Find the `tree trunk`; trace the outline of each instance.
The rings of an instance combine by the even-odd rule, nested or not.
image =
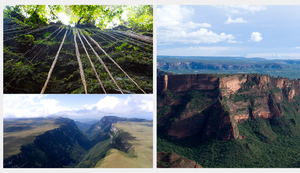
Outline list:
[[[80,24],[80,22],[83,18],[82,16],[78,21],[76,25],[76,26]]]

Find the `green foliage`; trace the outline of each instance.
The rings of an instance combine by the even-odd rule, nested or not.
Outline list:
[[[255,82],[249,82],[239,90],[237,94],[233,94],[228,98],[224,95],[222,99],[222,104],[229,110],[227,104],[240,101],[246,102],[250,102],[250,106],[237,109],[237,112],[242,111],[247,111],[251,112],[260,100],[270,95],[268,104],[283,112],[283,116],[277,115],[268,120],[261,119],[257,114],[250,116],[250,118],[240,124],[236,123],[239,133],[244,139],[233,139],[229,141],[222,141],[214,140],[204,141],[201,134],[206,131],[200,132],[196,135],[182,139],[174,139],[167,135],[168,125],[164,127],[157,126],[158,137],[157,140],[157,151],[173,152],[197,162],[203,167],[218,168],[299,168],[300,148],[299,149],[300,136],[300,112],[300,97],[295,95],[292,102],[282,98],[280,103],[276,103],[274,98],[274,93],[281,93],[281,89],[275,88],[270,82],[269,87],[274,89],[267,91],[252,92],[256,91]],[[163,116],[166,112],[175,111],[173,115],[179,116],[183,115],[184,110],[178,110],[173,107],[168,107],[160,106],[158,109],[158,116]],[[175,101],[175,99],[167,100],[165,96],[159,95],[157,104],[168,101]],[[186,110],[191,106],[189,102],[191,100],[190,96],[180,100],[182,102],[188,100],[189,105],[182,103]],[[294,87],[290,86],[291,89],[286,88],[282,93],[287,93]],[[215,129],[221,127],[215,127],[211,126],[207,130]],[[194,105],[199,105],[198,109],[203,107],[200,102]],[[201,98],[205,96],[198,95],[197,98]],[[158,165],[165,165],[161,161]],[[245,87],[249,87],[247,93]],[[218,133],[222,134],[222,130]],[[179,96],[181,93],[177,93]],[[191,95],[197,95],[195,93]]]
[[[7,167],[14,166],[19,163],[26,167],[41,167],[45,168],[50,167],[73,167],[79,163],[83,158],[87,151],[86,151],[90,145],[90,141],[87,140],[85,136],[70,119],[64,118],[56,118],[56,124],[61,125],[58,131],[57,129],[48,131],[41,135],[37,136],[34,142],[26,144],[21,147],[21,153],[17,155],[12,156],[4,161],[7,165]],[[37,125],[34,119],[32,124]],[[43,124],[43,119],[39,121]]]
[[[138,51],[140,48],[137,46],[132,47],[134,48],[134,51]]]
[[[131,9],[129,11],[128,18],[129,24],[132,28],[135,27],[136,27],[142,30],[148,31],[152,31],[153,29],[153,6],[151,5],[142,5],[138,6],[131,6],[127,8]]]
[[[47,32],[46,33],[45,32],[43,36],[45,37],[43,38],[47,38],[50,34],[51,33]]]
[[[76,167],[81,168],[90,168],[95,167],[95,166],[99,160],[100,160],[106,156],[106,154],[109,150],[111,148],[110,139],[107,139],[107,140],[97,143],[94,147],[89,150],[89,151],[82,160]]]
[[[66,28],[59,34],[53,34],[50,38],[46,39],[58,26],[49,26],[46,30],[40,30],[16,38],[12,47],[10,42],[5,42],[4,47],[4,84],[6,87],[4,92],[11,93],[39,93],[44,83],[60,44]],[[153,89],[153,55],[151,50],[148,51],[140,48],[130,42],[120,39],[113,42],[101,39],[101,47],[113,58],[144,91],[151,93]],[[59,63],[56,64],[55,69],[47,86],[46,93],[84,93],[84,89],[78,71],[78,64],[75,53],[73,40],[69,32],[60,53]],[[79,6],[70,7],[64,6],[50,6],[56,16],[59,12],[54,10],[60,8],[61,12],[69,11],[69,15],[79,7],[77,14],[83,14],[89,10],[93,13],[87,14],[86,17],[93,16],[94,10],[103,11],[108,11],[101,14],[101,18],[105,18],[106,13],[113,17],[115,12],[121,15],[122,10],[127,6],[87,6],[83,7]],[[15,14],[13,10],[19,10],[19,15],[13,23],[19,22],[16,24],[23,28],[23,23],[27,27],[31,24],[29,20],[30,17],[29,12],[35,12],[40,16],[44,14],[42,11],[47,11],[52,13],[48,6],[40,6],[36,5],[28,6],[20,6],[8,6],[6,10],[8,14]],[[103,60],[120,87],[125,93],[141,93],[134,83],[127,78],[104,54],[100,55]],[[79,46],[85,76],[89,93],[104,93],[100,84],[96,77],[89,60],[85,54],[81,46]],[[108,93],[120,93],[119,89],[115,85],[106,71],[100,63],[98,59],[90,50],[89,46],[85,44],[100,79]],[[98,42],[100,41],[96,37],[100,30],[88,25],[89,22],[84,18],[81,24],[87,24],[87,26],[81,29],[85,34],[90,35]],[[41,27],[38,19],[35,27]],[[47,22],[56,22],[47,18]],[[8,38],[11,35],[3,36]],[[28,13],[23,12],[25,9]],[[7,17],[5,20],[10,21]]]
[[[70,17],[70,24],[80,24],[97,26],[99,28],[104,29],[117,25],[127,25],[135,30],[152,31],[153,29],[153,6],[149,5],[139,5],[135,6],[123,5],[17,5],[13,6],[5,6],[4,12],[4,16],[8,17],[14,12],[15,12],[22,16],[24,15],[25,17],[24,21],[18,21],[23,22],[32,27],[36,27],[38,25],[53,22],[61,22],[57,15],[60,13],[64,13]],[[128,13],[127,17],[122,17],[127,13]]]
[[[251,87],[257,84],[256,83],[255,81],[250,81],[252,82],[246,82],[245,81],[244,86],[249,87]]]
[[[19,21],[21,20],[14,18],[20,23],[25,22],[26,24],[32,27],[35,27],[40,24],[47,23],[51,23],[49,22],[57,19],[56,13],[57,14],[62,11],[62,6],[60,5],[16,5],[14,6],[5,6],[5,8],[4,10],[7,17],[13,12],[15,12],[20,15],[25,17],[24,21]]]
[[[299,162],[298,158],[300,157],[298,144],[300,140],[299,128],[295,128],[295,125],[289,124],[286,125],[287,130],[277,129],[280,125],[271,125],[268,121],[258,118],[254,120],[247,120],[242,124],[238,124],[238,128],[242,136],[247,138],[240,140],[221,141],[213,140],[205,142],[201,142],[196,138],[184,140],[184,141],[175,143],[163,137],[158,130],[157,147],[157,151],[173,152],[197,162],[202,166],[206,168],[263,168],[278,167],[282,168],[287,167],[299,167]],[[285,123],[285,120],[281,121]]]
[[[234,95],[230,95],[230,100],[231,98],[234,103],[241,101],[245,102],[250,101],[250,103],[254,103],[255,99],[259,98],[263,98],[265,96],[260,95],[246,94],[232,94]]]
[[[236,111],[238,112],[248,110],[245,108],[238,108]]]
[[[281,89],[277,87],[275,87],[271,89],[271,93],[281,93]]]
[[[126,46],[127,46],[127,42],[124,43],[120,46],[119,47],[115,47],[116,50],[122,51],[122,48]]]

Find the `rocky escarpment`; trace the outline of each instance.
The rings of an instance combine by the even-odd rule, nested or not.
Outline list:
[[[227,140],[241,138],[245,138],[239,134],[238,124],[241,124],[248,119],[254,119],[259,118],[265,120],[270,120],[276,118],[284,117],[284,111],[288,111],[288,106],[299,98],[300,84],[300,80],[290,80],[287,78],[276,78],[266,75],[252,74],[246,75],[196,74],[184,75],[164,75],[158,76],[157,82],[158,82],[157,90],[158,94],[157,109],[158,119],[157,123],[159,132],[161,132],[169,138],[175,140],[179,140],[194,136],[205,141],[211,139]],[[296,111],[300,111],[300,106],[295,106]]]
[[[48,131],[41,135],[37,136],[33,143],[24,144],[21,148],[21,153],[12,156],[4,160],[3,166],[6,168],[57,168],[66,167],[78,164],[87,152],[90,146],[90,142],[85,136],[77,127],[73,120],[68,120],[58,128]]]
[[[131,155],[134,151],[133,147],[132,149],[132,144],[122,138],[122,133],[124,133],[124,132],[119,130],[113,125],[112,124],[109,134],[111,137],[111,141],[112,147],[124,152],[129,153],[131,153]]]
[[[204,74],[194,74],[190,75],[165,75],[159,76],[157,81],[158,83],[157,90],[158,94],[163,92],[167,89],[174,93],[181,92],[187,91],[192,89],[195,90],[212,90],[218,87],[219,83],[219,78],[210,75]]]
[[[86,134],[88,134],[90,136],[96,135],[98,133],[103,133],[101,132],[108,133],[110,131],[111,127],[111,126],[113,123],[117,123],[119,121],[125,121],[128,119],[126,118],[122,118],[114,116],[104,116],[99,122],[94,124],[90,126],[86,132]]]
[[[177,62],[159,62],[157,63],[157,67],[163,70],[172,70],[191,69],[200,69],[219,70],[231,70],[233,69],[238,70],[242,70],[252,68],[273,68],[280,69],[287,68],[290,66],[285,64],[279,63],[264,63],[240,64],[226,64],[208,63],[198,62],[190,60],[191,61]]]
[[[157,167],[160,168],[202,168],[199,164],[191,160],[184,157],[178,155],[174,153],[160,152],[158,153],[157,154]]]

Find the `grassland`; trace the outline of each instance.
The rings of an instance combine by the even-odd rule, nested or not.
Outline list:
[[[34,123],[32,119],[28,119],[24,120],[5,120],[4,123],[3,143],[4,147],[4,159],[5,159],[13,155],[20,153],[20,148],[23,144],[30,143],[34,141],[36,136],[40,135],[52,129],[60,127],[58,126],[60,125],[56,124],[55,125],[56,120],[47,120],[39,122],[38,124]],[[6,132],[5,133],[6,129],[10,129],[11,132]],[[11,129],[16,129],[14,130]]]
[[[102,168],[153,168],[153,127],[152,123],[146,122],[123,122],[114,124],[115,127],[124,132],[119,135],[122,139],[127,141],[132,144],[132,148],[134,149],[134,152],[130,154],[129,153],[125,153],[119,150],[113,148],[108,151],[105,158],[104,158],[97,163],[95,167]]]

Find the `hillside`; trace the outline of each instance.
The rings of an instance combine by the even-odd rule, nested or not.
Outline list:
[[[56,128],[59,128],[60,124],[64,124],[62,123],[64,122],[59,119],[47,119],[43,118],[35,119],[28,119],[22,118],[24,119],[18,119],[17,121],[13,119],[4,119],[4,129],[3,127],[4,133],[3,137],[4,143],[4,159],[5,159],[15,154],[21,153],[20,152],[19,148],[23,145],[27,143],[30,143],[34,141],[36,136],[40,135],[46,132],[47,131],[52,130]]]
[[[28,141],[20,147],[20,153],[9,157],[4,160],[3,166],[6,168],[29,168],[33,167],[46,168],[55,167],[59,168],[64,167],[72,167],[78,164],[79,161],[83,158],[90,146],[90,141],[86,137],[77,127],[74,121],[66,118],[58,118],[56,122],[59,126],[43,133],[35,136],[34,141]],[[5,150],[11,146],[4,146],[4,152]],[[16,139],[24,142],[24,141],[20,137]],[[36,119],[32,121],[37,121]],[[18,122],[18,120],[15,121]]]
[[[157,152],[172,152],[192,160],[204,167],[299,167],[300,137],[299,125],[300,121],[300,81],[280,77],[274,78],[269,75],[251,74],[183,74],[181,75],[166,75],[158,76],[157,96],[157,115],[158,141]]]
[[[151,123],[147,120],[135,118],[130,119],[113,116],[104,116],[98,123],[91,125],[88,129],[94,133],[83,133],[77,126],[74,120],[66,118],[39,118],[17,119],[4,119],[4,168],[61,168],[66,167],[70,168],[77,167],[83,167],[88,168],[95,167],[97,163],[107,155],[107,152],[114,148],[118,151],[122,151],[125,155],[129,155],[135,153],[131,143],[126,141],[128,140],[125,131],[121,133],[112,124],[121,122],[128,123]],[[141,165],[137,167],[144,167]]]
[[[101,160],[97,163],[95,167],[102,168],[153,168],[153,122],[129,121],[125,121],[127,122],[122,122],[114,123],[112,127],[114,129],[113,133],[111,130],[112,137],[117,135],[119,136],[112,140],[113,147],[107,152],[106,157]],[[117,162],[114,160],[118,160]]]
[[[237,74],[256,73],[265,74],[277,77],[277,76],[286,77],[292,79],[296,79],[300,78],[299,72],[300,72],[300,60],[270,60],[262,58],[255,58],[233,57],[218,57],[186,56],[158,56],[157,64],[157,68],[164,71],[173,72],[177,74],[187,74],[210,73],[224,73]]]

